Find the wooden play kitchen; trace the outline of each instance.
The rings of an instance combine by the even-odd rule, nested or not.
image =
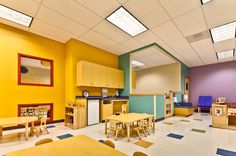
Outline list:
[[[112,116],[114,114],[118,114],[122,113],[122,105],[125,105],[126,111],[127,114],[129,109],[128,107],[128,103],[129,103],[128,99],[114,99],[112,100],[101,100],[100,111],[101,109],[100,117],[100,121],[103,122],[104,122],[106,118]]]
[[[236,130],[236,104],[222,103],[213,103],[212,106],[212,125],[213,127],[224,128],[232,129]]]

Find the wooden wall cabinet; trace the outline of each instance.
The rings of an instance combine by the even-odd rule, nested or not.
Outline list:
[[[95,87],[114,88],[124,88],[124,72],[120,70],[114,68],[108,67],[85,61],[79,61],[77,64],[77,86],[86,86]]]

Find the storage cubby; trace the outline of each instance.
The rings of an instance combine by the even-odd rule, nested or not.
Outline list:
[[[69,127],[73,129],[76,129],[81,128],[87,126],[87,104],[86,99],[79,99],[81,100],[77,100],[76,105],[77,106],[73,106],[75,107],[69,106],[65,107],[65,126]]]

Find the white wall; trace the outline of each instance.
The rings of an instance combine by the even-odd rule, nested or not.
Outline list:
[[[147,69],[141,70],[136,71],[136,87],[137,88],[133,89],[132,93],[151,93],[149,94],[158,93],[165,93],[169,92],[169,90],[177,91],[181,91],[181,66],[179,63],[175,63],[173,64],[165,65]]]

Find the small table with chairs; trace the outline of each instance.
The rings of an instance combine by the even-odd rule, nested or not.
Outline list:
[[[34,122],[39,119],[36,117],[13,117],[11,118],[0,118],[0,139],[2,136],[3,126],[16,125],[20,124],[21,125],[25,125],[25,139],[28,140],[29,134],[29,123],[31,123],[32,130],[34,126]]]
[[[113,125],[114,120],[115,121],[118,123],[124,124],[127,130],[127,134],[128,142],[130,141],[130,135],[131,125],[136,122],[142,122],[143,120],[150,121],[153,133],[155,132],[155,119],[154,115],[152,115],[144,113],[129,113],[127,114],[113,115],[109,117],[106,118],[105,123],[105,134],[107,134],[108,124],[109,120]],[[117,131],[116,133],[118,133]],[[117,137],[117,134],[116,135]]]

